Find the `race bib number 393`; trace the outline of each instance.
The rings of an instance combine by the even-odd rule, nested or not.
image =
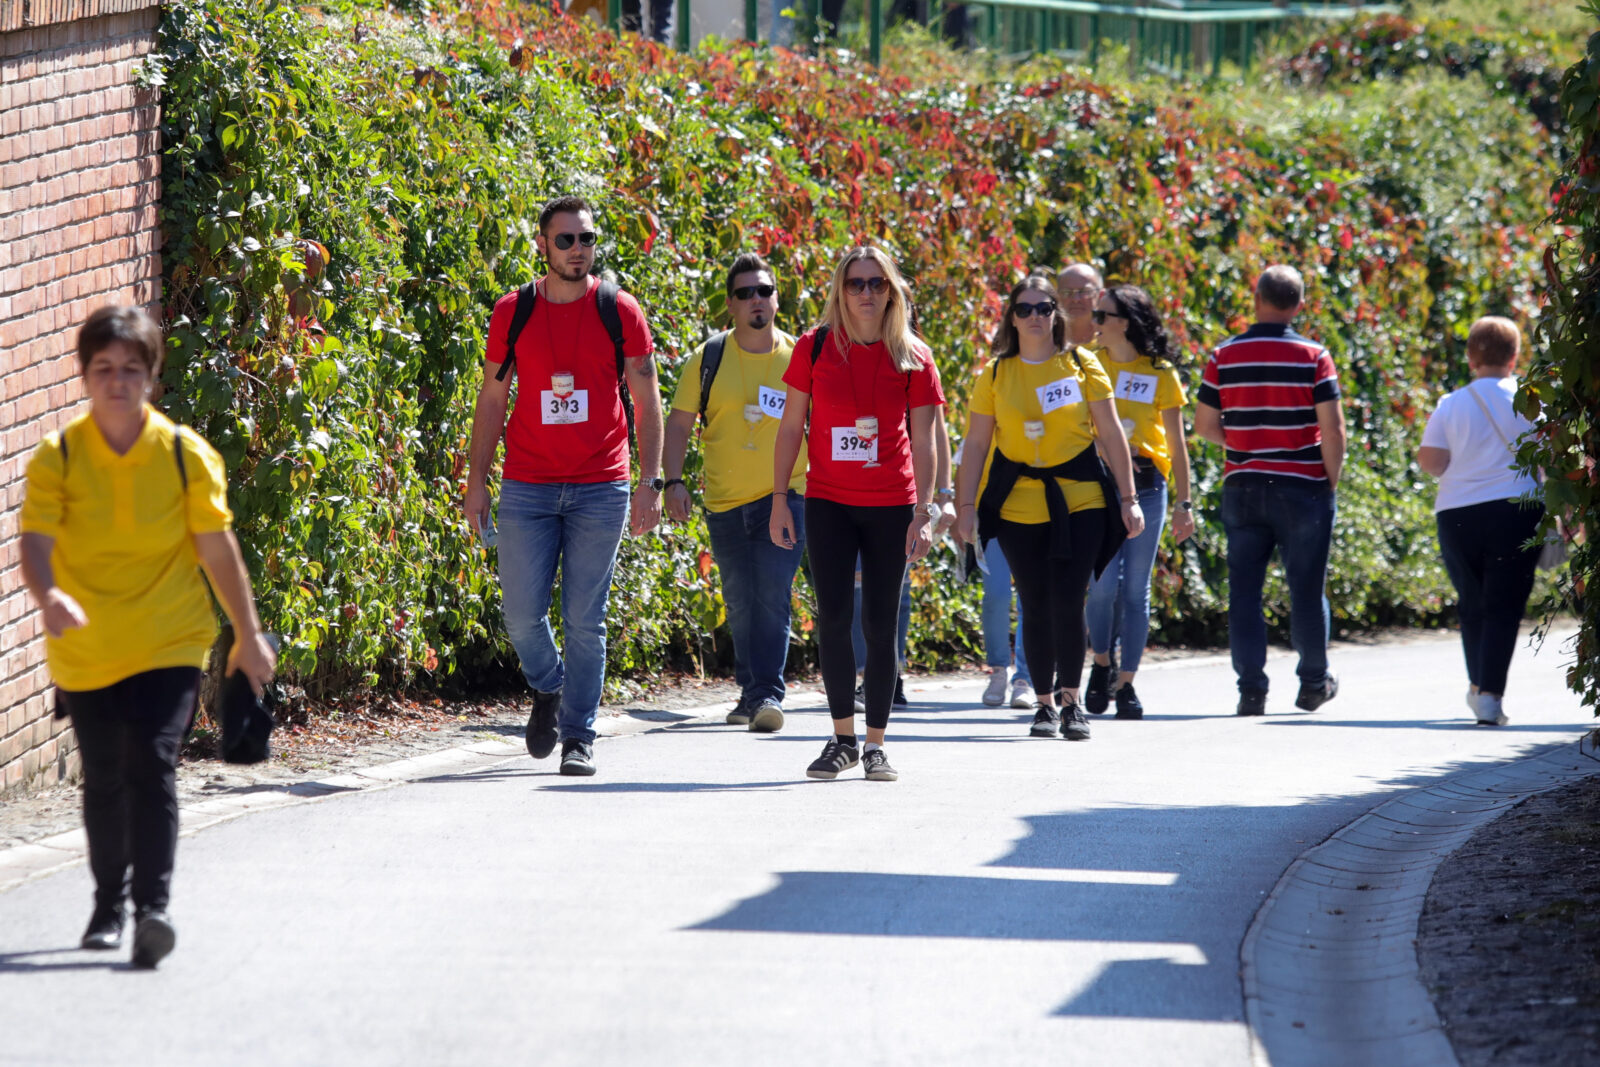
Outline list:
[[[765,416],[781,419],[784,413],[786,401],[786,393],[766,386],[760,386],[758,404]]]
[[[878,439],[874,438],[869,445],[861,439],[854,427],[835,427],[831,429],[832,451],[832,459],[837,462],[876,462],[878,457]]]
[[[1145,403],[1154,403],[1156,394],[1157,379],[1156,375],[1137,374],[1126,372],[1119,372],[1115,395],[1117,399]]]
[[[563,397],[558,396],[551,390],[542,390],[540,395],[541,422],[546,425],[566,425],[587,422],[589,413],[587,389],[578,389]]]
[[[1043,412],[1047,414],[1052,411],[1068,405],[1082,403],[1083,395],[1077,378],[1063,378],[1051,382],[1037,388],[1036,392]]]

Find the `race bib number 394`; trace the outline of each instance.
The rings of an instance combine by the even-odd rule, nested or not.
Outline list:
[[[854,427],[834,427],[831,432],[832,448],[832,459],[837,462],[876,462],[878,457],[878,439],[874,438],[869,444],[861,439]]]
[[[786,393],[766,386],[760,386],[758,404],[765,416],[779,419],[783,416],[786,402]]]
[[[1052,411],[1065,406],[1083,402],[1083,395],[1077,378],[1063,378],[1038,387],[1036,391],[1043,412],[1047,414]]]
[[[541,422],[546,425],[566,425],[587,422],[589,413],[587,389],[578,389],[563,397],[557,396],[552,390],[542,390],[540,395]]]
[[[1145,403],[1154,403],[1156,394],[1157,379],[1156,375],[1137,374],[1126,372],[1119,372],[1115,395],[1117,399]]]

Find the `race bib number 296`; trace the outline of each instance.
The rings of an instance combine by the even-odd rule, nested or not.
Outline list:
[[[1083,402],[1083,395],[1077,378],[1062,378],[1038,387],[1036,391],[1042,410],[1045,414],[1062,407]]]

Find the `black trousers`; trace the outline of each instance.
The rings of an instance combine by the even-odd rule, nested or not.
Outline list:
[[[198,668],[176,667],[138,673],[101,690],[59,691],[75,731],[82,760],[84,817],[97,908],[119,907],[128,894],[130,865],[132,902],[137,910],[163,910],[168,906],[179,824],[175,771],[180,744],[192,721],[201,673]]]
[[[1511,501],[1494,501],[1441,511],[1436,517],[1443,561],[1458,595],[1462,642],[1470,682],[1489,694],[1503,695],[1524,609],[1533,585],[1540,547],[1523,548],[1536,531],[1545,514],[1542,504],[1525,505]]]
[[[996,537],[1011,569],[1026,626],[1023,633],[1024,649],[1035,689],[1040,694],[1079,687],[1086,647],[1085,598],[1104,533],[1104,526],[1095,515],[1090,520],[1071,523],[1071,556],[1067,559],[1054,559],[1049,556],[1051,524],[1021,524],[1002,520]]]
[[[905,542],[914,509],[912,505],[854,506],[808,497],[806,503],[806,539],[818,610],[817,628],[823,678],[831,716],[835,719],[853,719],[856,663],[852,640],[855,565],[858,552],[861,560],[861,619],[866,651],[863,685],[866,725],[874,730],[887,727],[898,670],[896,631],[900,592],[906,569]]]

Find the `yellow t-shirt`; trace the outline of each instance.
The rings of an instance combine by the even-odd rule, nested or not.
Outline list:
[[[774,329],[773,349],[770,353],[750,354],[742,351],[732,331],[728,335],[707,404],[705,425],[701,429],[705,506],[712,512],[723,512],[772,495],[775,442],[788,388],[782,379],[791,357],[796,338]],[[672,405],[674,410],[699,414],[700,376],[704,345],[688,361],[681,374]],[[796,492],[805,492],[806,451],[802,447],[790,485]],[[762,417],[752,423],[745,418],[747,404],[761,407]]]
[[[1178,374],[1173,367],[1156,368],[1148,357],[1142,356],[1123,364],[1104,355],[1102,364],[1113,385],[1117,409],[1134,456],[1144,456],[1153,461],[1165,480],[1171,477],[1172,453],[1162,416],[1166,410],[1183,407],[1186,399]]]
[[[971,390],[971,412],[995,417],[993,443],[980,484],[979,500],[986,485],[995,448],[1013,460],[1032,466],[1050,467],[1066,461],[1094,443],[1095,433],[1088,403],[1111,398],[1113,388],[1098,360],[1081,346],[1072,354],[1064,352],[1043,363],[1028,364],[1019,355],[998,361],[982,372]],[[1019,478],[1000,510],[1002,520],[1035,525],[1050,521],[1044,483],[1035,478]],[[1105,498],[1098,483],[1059,479],[1071,512],[1105,507]],[[1028,440],[1025,424],[1031,420],[1044,422],[1044,434],[1038,441]]]
[[[27,465],[20,531],[54,538],[51,560],[57,585],[80,604],[89,622],[46,641],[47,662],[55,683],[68,692],[101,689],[140,672],[171,667],[201,667],[218,630],[191,535],[229,530],[233,517],[227,505],[225,467],[216,450],[190,430],[182,435],[186,491],[180,476],[174,445],[175,424],[147,404],[145,426],[129,452],[118,457],[87,413],[40,443]],[[60,440],[67,441],[65,465]]]

